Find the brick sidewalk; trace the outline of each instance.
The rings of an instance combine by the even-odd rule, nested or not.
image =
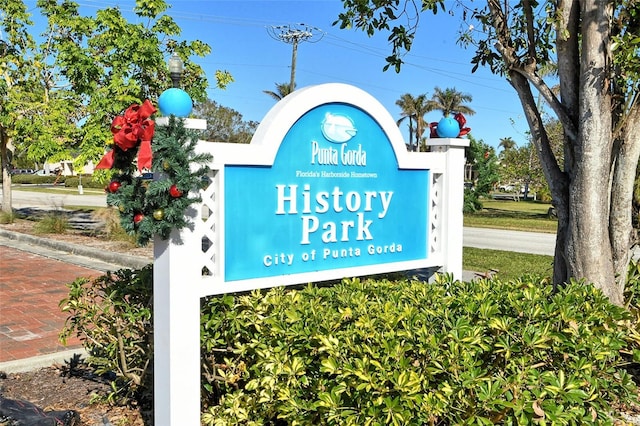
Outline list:
[[[75,338],[68,339],[66,348],[59,342],[58,336],[63,327],[67,316],[58,307],[59,302],[68,295],[67,284],[79,277],[99,277],[103,272],[70,264],[12,248],[0,245],[0,363],[33,357],[81,347],[79,340]]]

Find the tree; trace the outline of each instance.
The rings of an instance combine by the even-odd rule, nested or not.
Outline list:
[[[471,95],[459,92],[453,88],[447,88],[443,90],[436,86],[432,97],[427,104],[430,111],[440,110],[446,118],[451,114],[460,113],[471,115],[475,114],[475,111],[464,103],[473,101]]]
[[[504,153],[505,152],[509,151],[512,149],[517,145],[515,141],[510,137],[500,138],[499,144],[498,146],[502,148]]]
[[[276,83],[276,91],[272,91],[266,90],[262,91],[266,94],[270,96],[277,101],[282,99],[291,93],[295,90],[295,83],[291,87],[291,83]]]
[[[3,71],[3,78],[7,75],[16,89],[2,94],[4,106],[0,111],[3,132],[34,161],[75,158],[78,163],[99,159],[103,154],[105,141],[110,140],[110,124],[113,118],[134,103],[142,103],[146,98],[155,103],[160,93],[171,84],[165,57],[172,52],[178,53],[186,64],[182,80],[184,88],[196,101],[206,99],[207,80],[202,69],[189,59],[192,55],[203,56],[210,52],[210,47],[199,41],[177,41],[180,30],[171,17],[164,14],[168,6],[164,0],[138,0],[134,9],[137,16],[137,23],[128,23],[117,7],[98,10],[94,16],[80,16],[78,4],[68,0],[38,0],[37,7],[48,23],[38,45],[32,40],[21,45],[10,62],[11,72]],[[3,29],[13,24],[15,34],[34,32],[22,0],[0,0],[3,15],[13,19],[3,19]],[[230,74],[218,70],[216,77],[218,86],[223,87],[231,81]],[[3,191],[3,208],[11,202],[6,202],[9,191]]]
[[[4,98],[7,108],[2,114],[5,124],[5,132],[14,140],[14,161],[43,162],[48,159],[53,160],[68,159],[67,146],[80,135],[77,123],[81,119],[82,99],[72,91],[66,77],[55,71],[53,63],[57,52],[52,42],[53,34],[49,33],[45,41],[38,46],[31,35],[17,50],[14,46],[13,52],[20,52],[11,58],[7,69],[20,70],[20,74],[6,75],[12,86]],[[10,17],[18,8],[24,11],[25,20],[3,19],[5,26],[14,27],[14,32],[18,34],[29,30],[31,22],[22,2],[11,2],[1,10]]]
[[[633,225],[636,230],[636,232],[640,231],[640,164],[638,164],[638,168],[636,170],[636,180],[634,184],[633,195]]]
[[[557,211],[558,223],[553,276],[554,285],[560,285],[572,278],[583,279],[596,285],[616,304],[622,304],[627,268],[635,239],[632,226],[632,205],[633,187],[640,150],[640,40],[640,15],[636,1],[562,0],[535,2],[525,0],[510,2],[487,0],[482,8],[470,9],[460,2],[463,19],[470,19],[479,24],[479,30],[462,34],[461,43],[475,46],[472,72],[481,65],[506,78],[518,95]],[[405,0],[343,0],[345,10],[336,21],[342,28],[355,27],[371,33],[389,30],[392,49],[385,68],[392,66],[399,72],[402,64],[402,54],[409,50],[417,29],[418,16],[405,16],[412,10],[438,12],[450,4],[442,0]],[[534,92],[539,92],[563,128],[564,166],[560,164],[553,151]],[[551,63],[556,63],[560,96],[552,92],[553,82],[538,71]],[[406,25],[397,18],[408,18]]]
[[[494,149],[482,140],[476,140],[472,135],[468,135],[469,143],[469,147],[467,151],[467,162],[471,164],[473,168],[475,177],[474,182],[474,191],[476,195],[484,197],[488,196],[499,179],[497,157]]]
[[[427,128],[427,124],[424,117],[430,110],[428,106],[428,102],[426,98],[426,94],[422,94],[415,97],[408,93],[404,93],[396,103],[401,109],[401,118],[397,121],[398,125],[407,118],[409,119],[409,128],[410,132],[409,145],[409,151],[419,151],[424,132]],[[415,123],[415,147],[413,147],[413,141],[412,137],[414,128],[411,123]]]
[[[488,196],[499,179],[498,166],[498,161],[494,149],[487,144],[482,140],[477,140],[470,134],[468,134],[469,146],[466,150],[465,154],[467,161],[467,165],[471,167],[472,173],[471,172],[473,186],[469,188],[465,186],[464,193],[464,203],[463,208],[465,213],[472,213],[482,209],[482,203],[481,198]]]
[[[542,167],[534,145],[531,140],[522,146],[504,150],[500,155],[501,161],[500,173],[501,181],[511,183],[518,183],[522,185],[524,189],[524,196],[527,197],[530,189],[534,190],[541,199],[547,201],[551,200],[548,183],[546,181]],[[563,151],[563,141],[562,128],[558,120],[554,119],[547,119],[545,122],[545,129],[549,137],[550,144],[555,156],[559,163],[561,168],[564,160]]]
[[[1,21],[0,34],[7,39],[0,39],[0,88],[0,96],[2,100],[0,104],[0,158],[2,167],[3,189],[2,211],[6,213],[12,213],[11,198],[11,175],[13,147],[12,141],[13,137],[11,130],[16,119],[22,115],[22,107],[19,94],[24,93],[32,83],[33,73],[33,62],[26,54],[34,44],[34,40],[26,29],[31,23],[25,5],[21,2],[16,2],[12,0],[0,0],[0,15]]]
[[[410,101],[413,100],[413,96],[407,93],[402,95],[400,99],[396,101],[396,105],[401,108],[401,118],[397,120],[396,124],[399,126],[404,121],[408,119],[409,137],[409,151],[413,151],[414,126],[413,121],[414,119],[414,115],[411,111],[409,105]]]
[[[544,188],[547,186],[534,147],[530,142],[521,147],[513,148],[502,152],[499,171],[500,173],[500,181],[515,185],[518,192],[523,189],[524,198],[528,197],[530,189],[536,192],[544,192]]]
[[[207,130],[203,133],[202,138],[209,141],[238,143],[249,143],[259,123],[252,121],[244,121],[242,114],[230,108],[222,106],[211,100],[208,100],[197,105],[194,110],[194,116],[207,120]]]

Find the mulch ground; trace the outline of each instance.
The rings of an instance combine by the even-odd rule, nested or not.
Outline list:
[[[23,373],[8,374],[0,373],[0,395],[10,400],[27,401],[46,411],[61,411],[74,410],[78,412],[81,421],[73,426],[121,425],[141,426],[153,424],[151,420],[151,410],[133,406],[120,406],[97,402],[93,400],[104,400],[110,389],[108,381],[93,374],[90,368],[83,364],[76,365],[71,368],[70,363],[63,365],[55,365],[50,367]]]

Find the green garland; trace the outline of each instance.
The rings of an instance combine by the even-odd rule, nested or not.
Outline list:
[[[197,138],[195,132],[185,129],[182,120],[172,115],[169,119],[168,126],[156,126],[152,144],[153,158],[151,174],[136,175],[135,156],[138,150],[134,149],[123,150],[115,145],[113,155],[114,159],[113,168],[119,170],[107,187],[107,205],[118,207],[120,214],[120,221],[123,228],[127,233],[136,237],[136,243],[141,246],[146,245],[157,234],[163,239],[168,239],[172,231],[192,225],[185,213],[189,205],[202,200],[198,194],[207,178],[210,168],[206,165],[213,157],[208,154],[196,154],[195,149]],[[192,164],[200,165],[196,170],[192,170]]]

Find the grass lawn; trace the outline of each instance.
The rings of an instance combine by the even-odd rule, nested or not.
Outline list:
[[[527,274],[534,274],[549,277],[552,275],[553,260],[552,256],[529,254],[496,250],[482,249],[467,247],[463,247],[463,269],[465,270],[483,273],[487,272],[493,269],[499,271],[494,275],[501,280],[508,280],[517,278]]]
[[[482,200],[483,209],[479,212],[464,215],[464,226],[491,228],[536,232],[555,233],[557,226],[557,219],[548,217],[548,211],[551,205],[532,201],[490,200]]]
[[[464,214],[464,226],[552,233],[556,233],[557,219],[548,217],[548,210],[551,206],[550,204],[528,201],[494,200],[483,200],[483,211],[471,214]],[[498,271],[495,276],[503,280],[514,279],[526,274],[535,274],[543,276],[551,276],[553,257],[549,256],[464,247],[463,252],[463,269],[483,273],[487,272],[493,269]]]

